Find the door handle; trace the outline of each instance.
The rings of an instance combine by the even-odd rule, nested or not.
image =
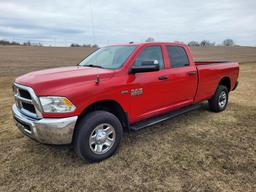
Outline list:
[[[195,71],[190,71],[186,73],[189,74],[187,75],[193,76],[197,74],[197,72]]]
[[[162,80],[167,80],[169,78],[166,76],[161,76],[157,79]]]

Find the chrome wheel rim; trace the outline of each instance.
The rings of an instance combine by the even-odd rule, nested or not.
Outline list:
[[[107,123],[103,123],[95,127],[94,129],[90,135],[89,141],[89,145],[92,152],[96,154],[103,154],[110,150],[112,147],[115,141],[116,136],[115,131],[115,130],[112,125],[111,125]]]
[[[219,96],[218,104],[220,108],[224,108],[227,102],[227,95],[225,91],[222,91]]]

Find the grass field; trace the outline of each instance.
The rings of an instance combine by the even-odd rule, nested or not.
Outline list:
[[[91,49],[81,48],[13,47],[0,47],[0,188],[0,192],[19,191],[119,191],[206,191],[210,192],[217,191],[239,191],[244,192],[255,191],[256,187],[256,48],[243,47],[223,48],[225,47],[193,48],[192,51],[196,59],[205,60],[209,59],[220,60],[232,60],[241,62],[240,69],[239,86],[236,91],[231,93],[228,107],[224,113],[213,113],[208,111],[206,102],[200,109],[138,132],[124,135],[121,146],[114,156],[102,162],[95,164],[89,164],[78,159],[71,146],[49,146],[37,143],[22,135],[14,125],[12,121],[11,108],[13,101],[11,86],[14,78],[27,72],[45,68],[60,66],[75,65],[86,55],[90,53]]]

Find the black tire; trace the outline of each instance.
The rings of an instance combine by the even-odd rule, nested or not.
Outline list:
[[[116,116],[111,113],[106,111],[102,111],[98,110],[99,111],[94,111],[84,116],[79,122],[76,128],[75,136],[74,141],[74,146],[75,150],[78,155],[82,160],[86,160],[90,162],[98,162],[103,160],[113,155],[117,149],[120,143],[122,137],[123,129],[121,124],[119,120]],[[113,133],[114,131],[115,138],[110,148],[103,154],[96,154],[97,151],[94,152],[93,149],[94,148],[92,144],[90,145],[89,139],[93,137],[90,135],[95,133],[97,136],[95,129],[98,126],[102,126],[100,125],[105,124],[112,125],[110,126],[113,131],[113,127],[114,129]]]
[[[210,100],[208,100],[209,105],[209,109],[214,112],[220,112],[225,110],[228,103],[228,99],[229,93],[227,87],[222,85],[219,85],[216,90],[214,95],[213,96]],[[224,104],[223,102],[221,105],[221,101],[223,101],[226,100]],[[225,100],[223,94],[226,95],[226,99]]]

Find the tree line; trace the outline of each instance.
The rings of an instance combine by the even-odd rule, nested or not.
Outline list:
[[[44,46],[40,43],[33,43],[33,44],[29,41],[21,43],[15,41],[1,40],[0,41],[0,45],[8,45],[23,46]]]
[[[4,40],[0,40],[0,45],[18,46],[44,46],[42,43],[32,43],[29,41],[21,43],[20,42],[12,41]],[[70,47],[83,47],[96,48],[100,47],[96,44],[93,45],[89,44],[81,44],[74,43],[70,44]]]
[[[190,41],[188,44],[188,46],[199,46],[203,47],[208,46],[215,46],[216,44],[215,42],[211,42],[207,40],[203,40],[200,42],[194,41]],[[221,45],[226,46],[235,46],[235,44],[234,40],[230,39],[225,39],[222,43]]]
[[[84,44],[80,45],[80,44],[73,43],[69,46],[72,47],[86,47],[93,48],[97,48],[100,47],[96,44],[93,45],[89,44]]]
[[[188,44],[188,46],[196,46],[194,47],[198,46],[199,48],[199,46],[203,47],[210,46],[215,46],[216,44],[215,42],[211,42],[208,40],[202,40],[201,42],[195,41],[190,41]],[[221,45],[226,46],[234,46],[236,45],[234,41],[235,40],[229,39],[225,39],[222,43]],[[147,42],[154,42],[154,38],[150,37],[149,37],[144,41]]]
[[[39,43],[32,43],[29,41],[21,43],[13,41],[4,40],[0,40],[0,45],[8,45],[25,46],[43,46],[43,44]],[[202,40],[201,42],[195,41],[190,41],[188,44],[188,46],[195,47],[199,47],[199,46],[203,47],[210,46],[215,46],[216,44],[215,42],[211,42],[208,40]],[[83,47],[96,48],[100,47],[96,44],[93,45],[89,44],[81,44],[74,43],[70,44],[70,47]],[[235,40],[229,39],[225,39],[222,43],[223,46],[234,46],[236,45],[234,41]],[[154,38],[150,37],[146,39],[145,42],[154,42]]]

